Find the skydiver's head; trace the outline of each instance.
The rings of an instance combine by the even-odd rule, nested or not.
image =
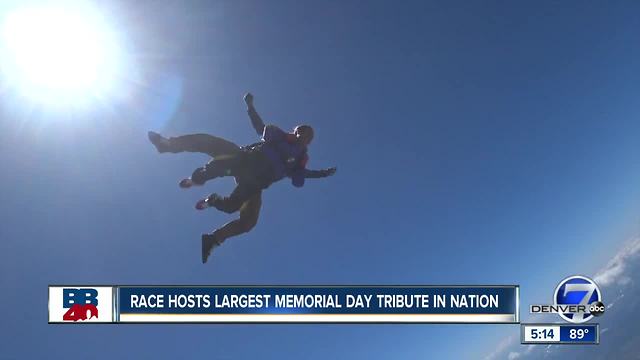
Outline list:
[[[299,125],[294,128],[293,134],[295,135],[296,139],[296,140],[305,145],[309,145],[313,139],[314,135],[314,131],[312,127],[308,125]]]

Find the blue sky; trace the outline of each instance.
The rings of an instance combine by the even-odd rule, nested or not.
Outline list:
[[[180,1],[102,2],[101,9],[119,31],[131,65],[122,71],[122,95],[70,113],[37,107],[5,90],[0,116],[0,219],[0,284],[5,290],[0,302],[6,310],[0,335],[13,343],[2,347],[2,358],[63,357],[75,343],[92,358],[135,357],[288,358],[482,358],[503,337],[520,331],[516,325],[307,325],[223,326],[163,325],[74,327],[46,325],[46,286],[53,283],[196,284],[521,284],[522,304],[546,302],[560,278],[576,273],[595,274],[639,228],[640,166],[638,151],[640,74],[638,38],[640,4],[632,2],[496,2],[286,1]],[[200,236],[232,218],[212,210],[197,214],[192,204],[208,192],[229,192],[234,184],[231,179],[216,180],[204,189],[180,190],[176,182],[208,159],[198,154],[158,155],[147,141],[146,130],[153,129],[169,135],[207,131],[244,145],[256,141],[241,98],[246,90],[254,93],[256,106],[265,121],[289,128],[301,122],[316,127],[316,138],[310,149],[310,168],[339,167],[335,178],[312,181],[299,190],[283,180],[265,192],[259,225],[249,234],[226,242],[207,265],[200,264]]]

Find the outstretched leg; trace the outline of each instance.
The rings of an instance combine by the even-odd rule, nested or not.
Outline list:
[[[149,139],[160,153],[171,152],[171,153],[186,152],[194,152],[207,154],[214,158],[228,155],[232,156],[240,152],[240,147],[232,142],[219,137],[206,134],[194,134],[168,138],[164,138],[160,134],[150,131],[148,134]]]
[[[261,192],[262,188],[256,184],[246,183],[239,183],[229,197],[223,197],[215,193],[206,198],[201,200],[196,203],[196,209],[201,210],[205,209],[208,207],[214,207],[223,212],[231,214],[241,209],[244,203],[253,197],[256,193]]]
[[[189,188],[194,185],[202,185],[207,181],[217,177],[228,175],[231,169],[239,159],[241,152],[240,147],[233,143],[222,138],[206,134],[195,134],[179,136],[180,137],[165,138],[156,132],[148,132],[149,139],[160,153],[169,152],[175,153],[182,152],[195,152],[207,154],[214,158],[204,167],[199,168],[195,170],[190,178],[186,178],[180,181],[179,186],[182,188]]]
[[[240,159],[238,159],[238,155],[234,155],[233,157],[225,158],[221,160],[217,159],[213,159],[203,167],[197,168],[192,174],[190,178],[183,179],[179,184],[181,188],[188,188],[194,185],[201,185],[210,180],[219,177],[231,175],[232,170]]]
[[[205,263],[214,247],[218,246],[231,237],[246,233],[253,229],[257,223],[259,216],[261,205],[261,191],[259,191],[240,206],[240,217],[226,224],[222,227],[216,230],[211,234],[204,234],[202,237],[202,261]]]

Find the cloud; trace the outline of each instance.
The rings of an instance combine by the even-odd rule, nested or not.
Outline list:
[[[552,345],[547,346],[533,345],[522,345],[514,341],[514,335],[506,337],[486,359],[490,360],[497,359],[551,359],[581,358],[598,359],[624,359],[633,358],[640,359],[640,336],[634,326],[640,321],[640,285],[637,281],[640,270],[640,236],[627,243],[593,278],[601,289],[607,309],[604,315],[597,319],[601,327],[600,335],[601,341],[599,346],[574,346]]]
[[[535,349],[535,345],[523,345],[519,346],[525,348],[524,352],[520,352],[514,351],[509,352],[508,357],[509,360],[512,360],[521,358],[521,356],[525,356],[529,354]]]
[[[637,259],[640,255],[640,237],[635,239],[625,246],[607,265],[604,269],[603,269],[594,277],[594,281],[599,285],[604,287],[616,283],[623,285],[627,285],[631,280],[630,274],[627,271],[628,263]]]
[[[512,335],[507,337],[500,342],[491,353],[484,358],[484,360],[492,360],[501,359],[501,355],[505,352],[505,350],[514,344],[516,338]]]

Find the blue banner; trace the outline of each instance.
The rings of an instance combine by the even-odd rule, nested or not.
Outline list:
[[[290,322],[454,322],[517,323],[519,319],[519,288],[515,286],[118,286],[116,315],[119,321],[150,322],[182,321],[189,322]]]

